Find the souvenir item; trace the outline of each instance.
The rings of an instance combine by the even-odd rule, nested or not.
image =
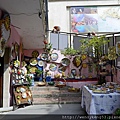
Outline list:
[[[86,53],[85,55],[84,53],[81,57],[82,60],[85,60],[87,57]]]
[[[21,92],[25,92],[26,91],[25,88],[21,87],[20,90]]]
[[[22,102],[19,100],[17,100],[17,103],[20,104]]]
[[[38,62],[39,67],[40,66],[44,66],[44,62],[41,60],[39,61]]]
[[[27,98],[27,96],[26,92],[23,92],[22,94],[22,98]]]
[[[28,96],[30,96],[31,98],[32,95],[30,91],[27,92]]]
[[[51,71],[55,71],[57,69],[57,65],[53,64],[50,64],[49,68]]]
[[[48,60],[48,54],[46,53],[42,53],[41,55],[41,59],[45,61]]]
[[[30,73],[35,73],[35,72],[37,69],[37,67],[32,67],[29,69]]]
[[[58,54],[56,53],[52,53],[51,56],[50,56],[52,61],[56,61],[58,58]]]
[[[19,60],[15,60],[14,62],[14,66],[18,68],[20,65],[20,61]]]
[[[61,61],[61,64],[64,66],[69,66],[70,62],[71,61],[67,58],[63,58]]]
[[[61,73],[66,71],[66,66],[60,65],[58,69],[58,72]]]
[[[31,101],[31,99],[28,99],[29,104]]]
[[[71,69],[71,73],[74,77],[75,75],[76,77],[77,73],[76,69]]]
[[[39,81],[37,85],[40,86],[45,86],[46,84],[46,83],[41,81],[40,83]]]
[[[84,75],[82,75],[82,79],[85,79],[87,77]]]
[[[117,58],[116,51],[116,47],[114,46],[112,46],[108,48],[108,59],[111,60],[115,60]]]
[[[77,67],[79,67],[81,64],[81,60],[80,56],[76,56],[72,59],[74,60],[72,61],[74,66]]]
[[[30,65],[34,66],[37,65],[38,62],[36,58],[32,58],[30,61]]]
[[[39,56],[39,52],[36,50],[35,49],[32,53],[32,57],[37,58]]]
[[[92,75],[89,75],[88,78],[92,78]]]
[[[17,99],[20,99],[20,96],[18,94]]]
[[[100,90],[94,89],[96,90],[92,90],[93,93],[100,94],[106,94],[110,93],[106,90]]]
[[[82,66],[83,68],[87,68],[87,64],[85,63],[83,63]]]

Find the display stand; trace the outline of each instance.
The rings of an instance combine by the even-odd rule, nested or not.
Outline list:
[[[99,79],[104,81],[100,81],[103,83],[106,83],[106,79],[105,81],[106,76],[111,76],[111,82],[113,82],[113,78],[112,67],[113,66],[112,63],[114,61],[111,60],[107,60],[109,61],[105,61],[101,64],[99,64],[100,68],[100,71],[98,75],[99,75]],[[109,71],[110,70],[106,70],[106,66],[109,65],[111,66],[111,70]],[[100,82],[100,84],[101,84],[101,83]]]
[[[28,87],[27,84],[22,84],[20,85],[13,85],[13,111],[20,107],[25,107],[27,105],[32,105],[33,103],[32,104],[33,100],[31,91]]]
[[[31,91],[29,88],[30,83],[27,81],[27,78],[25,78],[24,71],[22,71],[22,69],[17,68],[19,67],[14,67],[13,70],[14,70],[12,74],[11,73],[12,77],[12,82],[13,96],[13,111],[20,107],[26,107],[24,106],[33,104],[33,99]]]

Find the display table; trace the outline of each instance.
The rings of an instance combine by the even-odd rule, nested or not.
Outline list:
[[[84,107],[88,115],[98,115],[109,114],[113,114],[114,111],[118,108],[120,108],[120,93],[115,93],[117,92],[106,94],[97,94],[92,92],[92,90],[88,90],[90,89],[86,86],[84,86],[82,90],[82,98],[81,105],[83,109]]]

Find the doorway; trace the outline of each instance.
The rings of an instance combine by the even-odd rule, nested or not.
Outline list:
[[[0,57],[0,107],[3,107],[3,80],[4,66],[4,57]]]

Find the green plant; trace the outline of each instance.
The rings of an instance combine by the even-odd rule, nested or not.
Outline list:
[[[42,70],[36,69],[35,72],[37,76],[42,76],[40,75],[44,72]]]
[[[29,83],[29,87],[32,83],[32,80],[31,82],[32,78],[28,75],[26,75],[26,78]]]
[[[79,53],[79,51],[72,48],[65,48],[62,52],[61,50],[61,54],[64,54],[65,56],[68,55],[75,55]]]
[[[107,40],[105,36],[101,36],[99,37],[95,36],[91,39],[83,39],[79,41],[81,42],[80,51],[82,53],[87,53],[85,52],[89,53],[87,52],[93,52],[93,48],[94,49],[94,53],[95,57],[99,57],[98,58],[102,55],[102,46],[108,43],[109,42],[108,38]]]
[[[52,48],[52,44],[50,43],[46,44],[45,45],[45,51],[49,53],[50,52]]]

